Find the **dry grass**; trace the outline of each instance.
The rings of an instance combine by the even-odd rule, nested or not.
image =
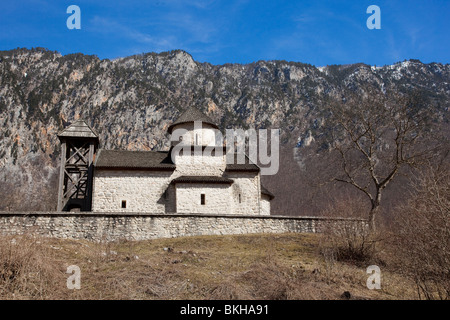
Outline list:
[[[4,299],[49,299],[61,297],[63,293],[61,286],[57,285],[57,281],[64,281],[65,277],[61,268],[52,251],[52,247],[43,243],[43,239],[36,238],[31,235],[16,237],[2,237],[0,241],[0,297]]]
[[[3,237],[0,241],[0,298],[5,299],[234,299],[340,299],[343,291],[350,291],[353,297],[367,299],[416,299],[413,285],[392,271],[382,272],[382,290],[369,290],[366,286],[367,275],[364,268],[336,261],[331,264],[325,260],[319,249],[320,234],[288,234],[272,235],[204,236],[144,241],[120,241],[112,243],[96,243],[78,240],[37,239],[30,236],[20,237]],[[78,265],[81,270],[81,290],[66,289],[66,270],[69,265]]]

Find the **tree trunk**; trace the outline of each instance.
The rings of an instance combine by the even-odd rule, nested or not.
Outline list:
[[[376,214],[378,210],[378,206],[374,207],[373,205],[372,208],[369,213],[368,223],[369,227],[369,231],[372,233],[375,232],[376,228],[375,221]]]
[[[376,231],[376,226],[375,221],[377,213],[378,213],[381,200],[381,190],[377,190],[377,193],[375,199],[372,200],[371,203],[372,206],[370,211],[368,219],[369,229],[370,232],[373,233]]]

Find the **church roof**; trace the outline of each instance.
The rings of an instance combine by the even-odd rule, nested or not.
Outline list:
[[[94,165],[96,169],[100,169],[149,170],[175,170],[176,166],[171,160],[169,151],[139,151],[117,150],[109,150],[101,149],[98,153]],[[232,184],[233,180],[228,178],[217,176],[181,176],[171,181],[174,183],[205,183]],[[236,153],[235,155],[235,164],[226,164],[226,171],[260,171],[259,167],[251,162],[247,156],[245,156],[245,164],[236,164]],[[271,201],[275,196],[261,184],[261,194],[269,196]]]
[[[181,176],[171,181],[173,182],[171,183],[207,183],[228,184],[232,184],[234,181],[230,179],[224,177],[216,176]]]
[[[188,123],[196,121],[201,121],[202,123],[206,123],[212,126],[217,129],[218,129],[218,127],[209,116],[205,115],[205,114],[195,107],[191,106],[181,114],[179,118],[172,123],[168,128],[168,133],[171,134],[172,132],[173,127],[180,124]]]
[[[259,172],[261,170],[260,169],[257,165],[250,161],[250,160],[246,154],[244,158],[245,160],[243,164],[238,163],[238,154],[234,152],[234,158],[233,163],[228,163],[227,163],[226,167],[226,171],[255,171]],[[228,162],[228,158],[227,157],[227,162]]]
[[[144,169],[167,170],[175,170],[175,165],[171,160],[170,154],[166,151],[138,151],[116,150],[109,150],[101,149],[98,154],[95,163],[95,168],[122,169]]]
[[[101,149],[97,154],[94,166],[97,168],[112,169],[141,169],[164,170],[174,170],[177,166],[171,161],[170,151],[139,151],[117,150],[109,150]],[[245,163],[241,164],[237,164],[237,154],[235,154],[234,164],[226,164],[226,171],[253,171],[257,172],[261,169],[249,160],[249,158],[245,155]]]
[[[97,135],[87,123],[83,120],[79,119],[71,124],[60,132],[57,136],[60,138],[65,137],[71,137],[78,138],[76,137],[87,138],[93,138],[98,139]]]
[[[261,194],[269,196],[270,200],[271,200],[276,197],[267,189],[262,185],[261,186]]]

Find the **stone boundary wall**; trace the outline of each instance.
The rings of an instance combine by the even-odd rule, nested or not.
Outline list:
[[[204,214],[168,214],[134,213],[74,212],[0,212],[0,235],[11,235],[31,233],[49,237],[72,239],[87,239],[93,241],[114,241],[122,239],[131,240],[145,240],[159,238],[169,238],[186,236],[209,235],[223,235],[257,233],[320,232],[322,223],[329,221],[340,223],[346,222],[355,223],[367,223],[362,219],[329,218],[317,217],[263,216],[222,215]]]

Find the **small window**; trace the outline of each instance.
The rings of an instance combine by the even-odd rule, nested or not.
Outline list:
[[[121,204],[121,208],[126,208],[126,200],[122,200]]]
[[[239,203],[241,203],[241,195],[240,193],[238,199],[239,197]]]
[[[201,205],[205,205],[205,194],[201,194]]]

